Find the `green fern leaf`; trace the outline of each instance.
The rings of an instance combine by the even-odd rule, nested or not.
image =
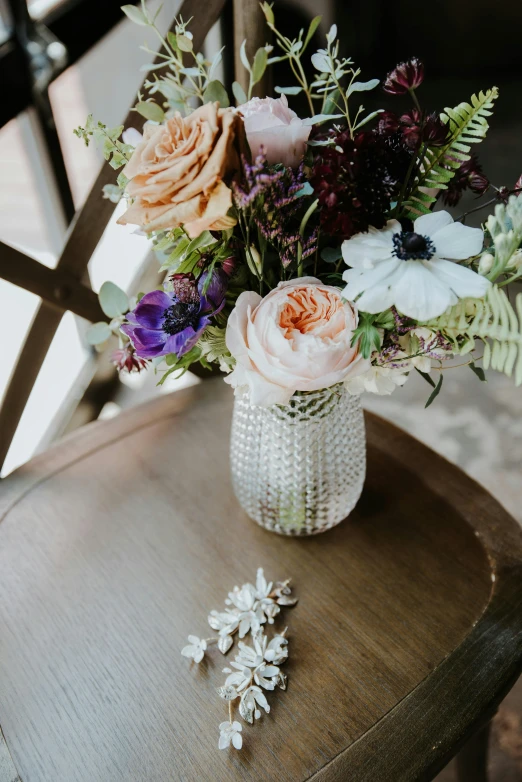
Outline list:
[[[452,109],[447,107],[441,115],[441,119],[449,128],[450,135],[447,144],[441,147],[427,148],[417,166],[417,172],[409,195],[402,205],[404,215],[414,220],[419,214],[427,214],[437,198],[425,191],[447,189],[447,183],[451,180],[459,166],[470,159],[470,145],[482,141],[485,137],[489,128],[487,117],[491,116],[494,102],[498,95],[498,89],[494,87],[485,93],[481,92],[471,97],[471,103],[462,103]]]
[[[455,346],[463,337],[465,348],[460,350],[461,353],[472,350],[477,339],[484,343],[483,366],[486,371],[489,367],[510,377],[514,375],[516,386],[522,385],[522,292],[517,295],[514,308],[505,293],[496,286],[492,286],[484,300],[466,299],[460,301],[443,315],[427,324],[431,328],[442,331]]]

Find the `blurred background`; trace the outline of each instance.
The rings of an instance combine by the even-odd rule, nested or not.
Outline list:
[[[91,113],[110,127],[123,122],[152,56],[139,47],[146,44],[155,51],[157,42],[149,30],[132,24],[120,11],[118,0],[0,0],[0,261],[0,400],[0,464],[2,477],[66,433],[91,420],[109,417],[150,397],[199,380],[190,374],[157,388],[152,373],[117,378],[105,355],[98,355],[84,340],[89,321],[42,303],[32,283],[41,267],[20,267],[17,250],[42,267],[55,268],[66,241],[68,226],[87,198],[103,161],[95,147],[86,148],[71,132]],[[441,0],[429,6],[406,0],[396,4],[385,0],[275,0],[279,29],[292,35],[320,12],[324,20],[316,35],[317,46],[333,21],[337,22],[345,52],[363,69],[362,79],[381,78],[398,62],[414,55],[424,60],[427,75],[421,92],[422,104],[431,111],[453,106],[478,91],[497,84],[501,94],[488,139],[477,149],[485,172],[494,184],[512,187],[522,172],[522,3],[518,0]],[[487,384],[480,383],[472,372],[446,373],[443,391],[429,410],[423,410],[430,388],[417,375],[391,397],[366,397],[366,407],[394,421],[459,465],[489,489],[521,521],[522,394],[505,376],[490,376]],[[109,278],[131,294],[157,285],[157,263],[149,252],[147,240],[129,228],[114,225],[121,208],[117,207],[89,263],[85,280],[95,292]],[[498,719],[494,758],[499,781],[522,780],[521,697],[515,693]],[[230,38],[232,8],[228,7],[205,41],[205,53],[210,56]],[[376,90],[367,108],[402,108],[400,101]],[[167,0],[157,19],[161,29],[168,30],[179,3]],[[223,78],[232,81],[233,57],[225,56]],[[468,197],[454,211],[457,216],[474,204]],[[487,212],[475,214],[469,224],[479,224]],[[452,780],[450,768],[441,779]],[[282,73],[276,83],[287,83]]]

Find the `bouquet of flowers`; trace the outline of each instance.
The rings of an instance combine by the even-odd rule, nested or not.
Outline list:
[[[231,386],[247,394],[255,406],[286,405],[296,392],[311,392],[343,383],[353,395],[365,390],[384,395],[403,385],[414,369],[432,385],[429,404],[441,389],[445,363],[454,358],[484,381],[484,370],[490,367],[522,381],[522,296],[509,297],[510,286],[522,277],[522,178],[510,188],[491,184],[472,149],[484,139],[498,92],[495,86],[454,107],[435,112],[422,106],[420,96],[425,70],[417,58],[398,65],[382,80],[363,81],[351,59],[341,56],[336,26],[332,25],[320,50],[309,51],[321,17],[291,40],[279,32],[272,7],[265,1],[262,8],[273,44],[259,49],[250,61],[243,43],[240,57],[249,77],[247,92],[235,81],[231,97],[217,77],[222,52],[210,62],[193,50],[191,33],[182,18],[165,40],[144,5],[122,7],[134,23],[155,28],[163,46],[159,64],[153,66],[136,109],[146,120],[142,134],[89,121],[74,132],[88,144],[93,139],[102,144],[105,157],[120,174],[104,195],[115,201],[125,197],[128,207],[118,222],[135,225],[151,238],[163,275],[156,289],[132,300],[110,282],[100,292],[101,305],[111,322],[92,325],[88,336],[92,344],[104,344],[113,333],[121,343],[113,358],[120,370],[139,371],[150,366],[164,378],[199,362],[206,367],[217,363]],[[456,220],[442,207],[455,206],[466,189],[496,206],[480,229],[466,226],[466,213]],[[289,65],[296,83],[275,88],[275,97],[251,97],[268,67],[284,61]],[[386,109],[366,113],[359,101],[362,93],[379,88],[388,102]],[[289,105],[296,95],[306,99],[310,116],[300,118]],[[401,115],[393,109],[396,95],[411,96],[411,109]]]

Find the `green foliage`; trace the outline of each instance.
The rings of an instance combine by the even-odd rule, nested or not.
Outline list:
[[[212,369],[207,360],[202,356],[201,351],[197,345],[181,357],[172,354],[166,355],[165,362],[169,368],[162,376],[157,385],[161,386],[171,374],[178,372],[176,379],[178,379],[188,371],[191,365],[198,362],[207,369]]]
[[[107,281],[102,284],[99,294],[100,305],[103,311],[108,317],[113,318],[121,317],[127,313],[129,309],[129,302],[127,294],[115,284],[109,281]]]
[[[456,353],[465,354],[474,349],[476,340],[483,342],[483,366],[486,371],[490,367],[511,377],[513,374],[517,386],[522,384],[522,293],[517,295],[514,308],[506,295],[498,286],[492,286],[484,299],[463,299],[441,316],[426,325],[442,332],[452,343]]]
[[[221,82],[217,80],[209,82],[203,94],[204,103],[218,101],[221,108],[227,108],[229,105],[229,99],[228,94]]]
[[[382,341],[381,334],[381,329],[391,329],[394,325],[394,319],[391,311],[387,311],[379,314],[360,313],[358,327],[354,330],[351,345],[354,346],[359,340],[359,348],[364,358],[369,358],[374,351],[380,350]]]
[[[165,117],[163,109],[156,103],[152,101],[139,101],[133,109],[146,119],[155,122],[160,123],[164,121]]]
[[[452,179],[460,165],[470,159],[470,145],[482,141],[485,137],[489,128],[487,117],[491,116],[494,102],[498,95],[498,89],[494,87],[485,93],[481,92],[471,97],[471,103],[462,103],[453,109],[447,108],[440,118],[448,125],[450,135],[447,143],[440,147],[422,147],[416,172],[409,186],[409,194],[402,204],[402,214],[413,219],[419,215],[429,213],[436,197],[425,192],[420,188],[442,190],[447,189],[447,183]]]
[[[201,355],[210,363],[218,362],[220,367],[223,371],[228,372],[233,369],[235,362],[227,347],[225,337],[226,333],[226,329],[218,326],[208,326],[198,343],[198,347],[201,351]]]
[[[133,147],[124,143],[119,140],[123,130],[122,124],[113,128],[109,128],[101,122],[95,122],[92,115],[88,115],[84,128],[80,126],[72,132],[88,146],[91,140],[101,146],[104,157],[115,170],[119,168],[127,163],[133,151]]]
[[[522,243],[522,194],[510,196],[507,204],[497,204],[494,213],[488,217],[486,226],[493,245],[488,252],[494,252],[494,263],[488,277],[492,281],[496,281],[500,275],[510,270],[510,263],[514,255]],[[522,274],[522,269],[518,270],[515,268],[512,280]]]
[[[441,371],[439,379],[428,399],[425,405],[425,408],[429,407],[433,402],[440,392],[443,382],[443,374]]]
[[[268,63],[268,55],[272,50],[273,46],[267,45],[257,50],[252,63],[249,62],[246,52],[246,40],[244,40],[240,48],[240,58],[242,63],[249,75],[249,85],[247,94],[244,98],[249,99],[252,97],[253,87],[262,80]],[[234,82],[238,86],[233,90],[235,95],[238,92],[237,87],[245,94],[238,82]],[[238,97],[235,98],[239,102]]]
[[[98,322],[91,325],[86,332],[86,339],[88,344],[95,346],[103,345],[112,335],[112,331],[109,325],[104,322]]]

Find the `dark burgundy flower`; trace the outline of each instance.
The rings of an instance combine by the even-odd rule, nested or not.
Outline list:
[[[461,164],[448,184],[447,190],[443,191],[442,199],[444,203],[450,206],[455,206],[459,201],[464,191],[468,189],[478,195],[483,195],[490,185],[489,181],[483,172],[477,157],[474,153],[468,161]]]
[[[449,127],[440,118],[436,113],[431,113],[425,118],[421,136],[422,142],[431,147],[443,146],[448,143],[449,133]]]
[[[391,201],[397,197],[411,160],[411,152],[404,144],[399,134],[382,135],[373,131],[362,131],[352,139],[346,130],[334,136],[335,146],[325,147],[313,168],[311,181],[321,206],[321,228],[325,233],[347,238],[358,232],[367,230],[370,225],[377,227],[384,226]]]
[[[522,174],[521,175],[516,182],[514,190],[517,193],[522,191]]]
[[[424,67],[422,62],[416,58],[412,58],[406,62],[401,63],[394,68],[387,76],[383,86],[383,89],[390,94],[397,95],[404,94],[411,90],[414,90],[422,84],[424,77]]]
[[[421,143],[425,143],[431,147],[442,146],[447,143],[448,135],[448,128],[442,121],[436,113],[429,114],[423,118],[419,110],[415,108],[399,116],[391,112],[383,112],[380,116],[378,127],[378,132],[384,136],[399,132],[401,133],[405,144],[412,149],[418,149]]]
[[[234,274],[236,270],[238,265],[238,261],[236,256],[232,255],[225,259],[222,263],[222,268],[225,273],[230,277]]]
[[[133,345],[129,343],[111,354],[111,361],[119,371],[126,371],[130,373],[134,371],[139,372],[147,367],[147,361],[137,355]]]

